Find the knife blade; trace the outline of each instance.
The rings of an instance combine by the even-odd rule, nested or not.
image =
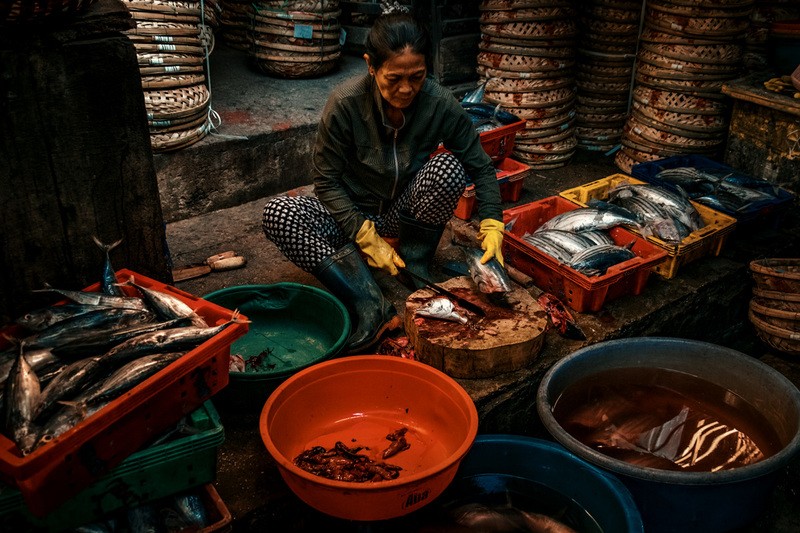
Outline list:
[[[445,296],[452,299],[462,307],[472,312],[477,315],[482,316],[486,315],[485,311],[478,305],[446,289],[435,284],[431,281],[403,267],[398,269],[402,272],[426,285],[426,287],[441,295]]]

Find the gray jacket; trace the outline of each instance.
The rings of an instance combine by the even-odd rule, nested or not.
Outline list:
[[[348,237],[354,239],[365,219],[364,214],[382,214],[404,190],[440,142],[460,160],[475,188],[480,219],[490,218],[502,220],[500,192],[492,162],[481,146],[478,134],[467,113],[449,90],[428,78],[411,106],[404,110],[405,122],[399,129],[392,128],[384,115],[381,95],[372,77],[366,75],[343,83],[337,87],[329,98],[320,121],[313,153],[313,179],[315,193]]]

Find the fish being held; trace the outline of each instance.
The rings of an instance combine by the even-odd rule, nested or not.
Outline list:
[[[467,318],[457,313],[454,305],[450,300],[444,297],[434,297],[421,306],[415,311],[415,315],[417,315],[429,318],[433,318],[465,324],[468,322]]]
[[[462,247],[464,251],[470,274],[479,291],[486,294],[504,294],[511,291],[511,282],[505,269],[494,257],[484,264],[480,262],[485,252],[473,247]]]

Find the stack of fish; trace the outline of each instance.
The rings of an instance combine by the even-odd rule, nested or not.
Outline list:
[[[682,154],[718,155],[723,147],[728,127],[727,105],[721,92],[723,84],[741,75],[743,53],[742,42],[749,25],[749,15],[753,0],[649,0],[647,4],[645,29],[641,35],[635,77],[632,110],[623,130],[622,147],[615,157],[616,166],[629,174],[634,164]]]
[[[702,204],[728,214],[735,214],[756,209],[764,205],[773,204],[779,196],[779,189],[773,184],[768,181],[756,178],[742,173],[712,168],[700,169],[693,167],[678,167],[662,170],[654,176],[658,180],[685,191],[690,198]]]
[[[604,275],[609,267],[633,258],[635,254],[630,249],[635,241],[619,247],[606,231],[617,226],[624,226],[642,228],[638,218],[629,213],[615,210],[587,207],[568,211],[555,216],[536,229],[533,234],[527,233],[522,236],[523,240],[560,262],[588,276],[597,276]]]
[[[214,35],[202,22],[205,18],[203,8],[198,0],[175,2],[168,0],[124,0],[137,24],[136,28],[126,32],[136,48],[150,130],[151,145],[154,151],[159,152],[179,149],[201,140],[211,130],[208,115],[210,99],[205,68],[206,54]],[[205,30],[206,40],[200,37]]]
[[[2,409],[5,434],[14,441],[24,456],[80,423],[113,400],[239,320],[236,312],[227,323],[211,327],[183,301],[165,292],[141,286],[132,279],[119,285],[107,259],[103,274],[102,293],[64,290],[47,288],[41,291],[58,293],[72,303],[45,307],[18,318],[17,323],[22,332],[13,339],[15,347],[0,353],[0,376],[3,386]],[[141,297],[128,296],[120,289],[123,285],[136,288]]]
[[[619,144],[629,108],[629,96],[636,53],[643,0],[591,0],[580,3],[577,86],[576,133],[578,148],[591,151],[607,151]]]
[[[526,128],[516,134],[514,157],[536,169],[558,168],[568,163],[576,149],[574,130],[575,84],[574,72],[575,58],[574,38],[577,32],[572,5],[568,0],[546,0],[539,2],[496,0],[482,0],[480,7],[481,38],[478,57],[478,73],[486,83],[484,101],[501,105],[510,112],[526,121]]]

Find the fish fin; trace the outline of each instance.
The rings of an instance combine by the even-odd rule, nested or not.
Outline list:
[[[237,307],[232,313],[230,320],[230,322],[241,323],[251,323],[251,321],[240,317],[241,314]]]
[[[93,235],[92,238],[95,243],[101,250],[107,254],[121,244],[123,240],[122,238],[110,244],[106,244],[101,241],[97,236]]]
[[[73,408],[77,412],[80,414],[81,418],[85,418],[88,411],[86,402],[82,401],[74,401],[60,400],[56,402],[67,407]]]
[[[119,287],[126,286],[135,286],[135,282],[134,275],[130,275],[130,276],[127,281],[126,281],[119,283],[114,283],[115,286],[121,286]]]

